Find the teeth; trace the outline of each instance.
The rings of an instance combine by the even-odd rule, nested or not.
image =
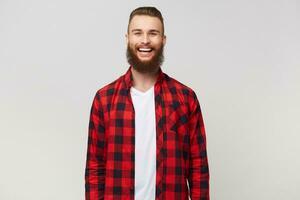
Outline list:
[[[148,52],[152,51],[151,50],[150,48],[139,48],[139,51]]]

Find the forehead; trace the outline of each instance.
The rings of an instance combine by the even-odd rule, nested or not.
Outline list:
[[[162,24],[159,18],[145,15],[135,15],[132,19],[129,25],[129,30],[136,29],[140,29],[144,30],[155,29],[161,31],[162,31]]]

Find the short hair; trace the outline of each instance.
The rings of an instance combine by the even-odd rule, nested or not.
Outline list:
[[[154,17],[156,17],[161,21],[162,25],[163,33],[162,33],[164,36],[164,21],[161,13],[157,8],[149,6],[144,6],[146,7],[139,7],[133,10],[130,15],[129,18],[128,26],[127,29],[127,33],[129,30],[129,26],[131,21],[134,16],[139,15],[144,15]]]

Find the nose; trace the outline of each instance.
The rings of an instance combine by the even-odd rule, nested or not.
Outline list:
[[[147,44],[150,42],[148,35],[149,34],[144,34],[142,39],[142,43]]]

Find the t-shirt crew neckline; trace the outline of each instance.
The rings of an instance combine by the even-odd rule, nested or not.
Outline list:
[[[154,85],[147,90],[148,91],[143,92],[133,87],[131,87],[131,91],[135,94],[139,95],[143,95],[143,96],[148,94],[153,90],[154,86]]]

